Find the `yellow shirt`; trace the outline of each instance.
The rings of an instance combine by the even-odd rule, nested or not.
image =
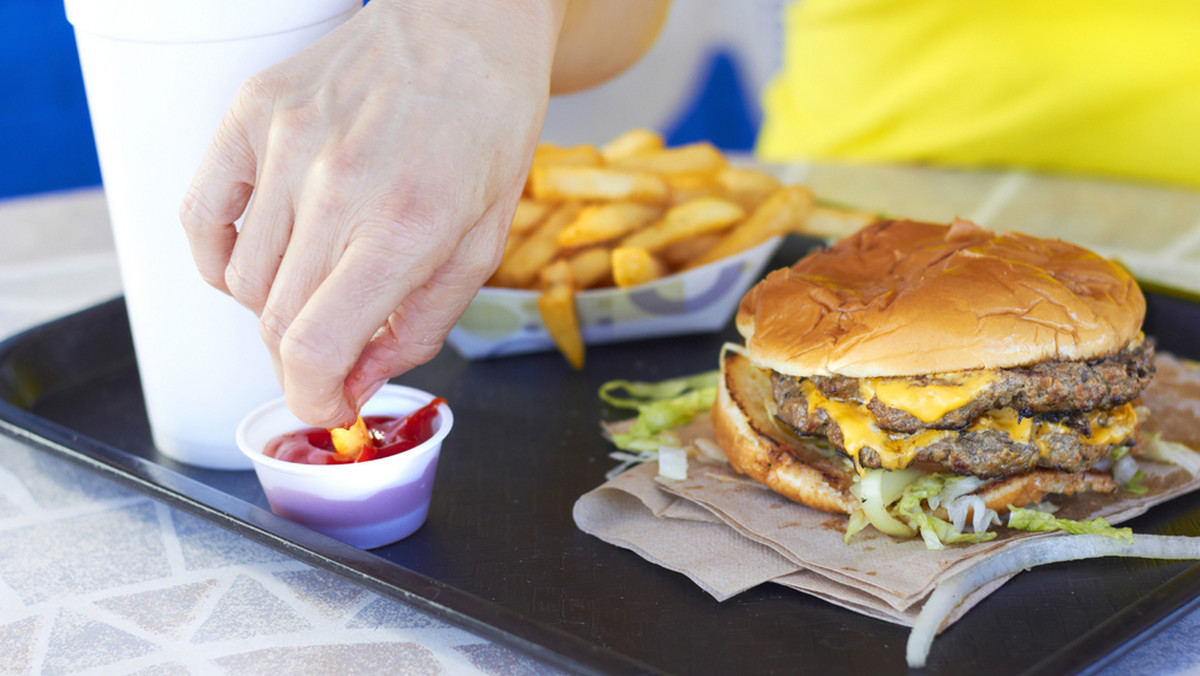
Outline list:
[[[882,162],[927,162],[940,165],[1017,167],[1099,174],[1200,185],[1200,0],[802,0],[785,11],[785,53],[782,71],[763,92],[764,119],[756,150],[767,161],[818,159]]]

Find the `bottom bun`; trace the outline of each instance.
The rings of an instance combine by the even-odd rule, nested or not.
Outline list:
[[[1055,494],[1069,495],[1088,492],[1111,493],[1117,491],[1117,485],[1110,474],[1096,471],[1074,473],[1045,469],[1038,469],[1027,473],[1001,479],[991,482],[974,492],[981,497],[986,507],[995,511],[999,514],[1007,513],[1009,506],[1023,507],[1041,502],[1046,495]]]
[[[859,503],[849,490],[854,481],[854,469],[849,460],[794,435],[776,421],[768,406],[773,404],[772,387],[768,371],[758,368],[746,357],[730,353],[723,360],[721,384],[711,413],[715,438],[734,469],[792,500],[825,512],[849,514],[857,510]]]
[[[711,415],[715,438],[734,469],[793,501],[825,512],[850,514],[859,509],[859,500],[849,491],[857,476],[850,460],[807,439],[797,436],[775,419],[770,372],[755,366],[751,360],[739,354],[728,353],[723,360],[721,382]],[[976,492],[988,507],[1003,515],[1010,506],[1024,506],[1041,502],[1046,495],[1091,492],[1113,493],[1118,487],[1109,474],[1100,472],[1071,473],[1044,469],[989,482]]]

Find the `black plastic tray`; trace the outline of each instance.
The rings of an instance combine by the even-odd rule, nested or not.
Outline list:
[[[119,299],[36,328],[0,344],[0,426],[7,433],[104,473],[166,502],[305,561],[342,574],[381,593],[411,603],[439,617],[571,671],[601,673],[903,673],[907,629],[867,618],[790,590],[768,585],[719,604],[685,578],[577,531],[570,514],[575,499],[601,483],[612,462],[597,427],[605,411],[595,394],[607,378],[660,379],[713,368],[719,345],[735,332],[589,348],[587,370],[575,373],[554,353],[468,363],[450,350],[398,381],[445,396],[455,411],[456,426],[443,451],[428,523],[407,541],[362,552],[270,514],[253,472],[207,471],[178,464],[158,453],[150,439],[123,301]],[[1200,565],[1151,561],[1101,560],[1048,566],[1019,575],[937,639],[924,673],[1057,674],[1093,671],[1200,603]],[[1158,337],[1160,348],[1200,358],[1200,303],[1152,291],[1146,332]],[[1155,508],[1130,524],[1139,532],[1200,535],[1200,496],[1191,494]],[[800,254],[805,243],[787,242],[774,263],[783,266]]]

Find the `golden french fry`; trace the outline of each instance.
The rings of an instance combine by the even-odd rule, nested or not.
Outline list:
[[[606,162],[611,163],[648,152],[663,148],[664,142],[661,136],[656,132],[642,128],[636,128],[625,132],[600,148],[600,153]]]
[[[781,187],[781,183],[773,176],[761,170],[745,167],[728,167],[720,172],[716,178],[720,185],[724,188],[726,196],[742,205],[748,212],[752,211],[769,196]]]
[[[698,258],[714,246],[722,239],[723,234],[719,232],[714,232],[687,238],[666,246],[658,250],[655,255],[672,271],[686,267],[694,260]]]
[[[510,229],[511,233],[527,233],[542,222],[554,209],[556,205],[525,198],[521,198],[518,202]]]
[[[610,249],[598,246],[582,250],[566,259],[569,266],[572,278],[579,289],[585,289],[612,284],[612,262]]]
[[[726,192],[724,186],[720,183],[716,174],[700,173],[686,173],[684,174],[668,174],[663,176],[672,190],[671,204],[676,205],[704,197],[724,197]]]
[[[610,166],[621,169],[644,171],[660,174],[685,174],[689,173],[714,174],[728,166],[728,162],[719,149],[707,142],[700,142],[680,146],[645,152],[610,162]]]
[[[664,275],[666,271],[665,266],[644,248],[636,247],[618,247],[612,251],[612,259],[613,277],[617,286],[622,288],[639,285],[651,281]]]
[[[366,449],[375,447],[375,445],[360,414],[352,426],[348,428],[333,428],[329,430],[336,455],[343,456],[352,456],[356,457]]]
[[[558,234],[576,217],[581,206],[575,202],[569,202],[562,205],[508,254],[503,258],[499,267],[491,280],[491,285],[515,288],[524,288],[529,286],[537,279],[540,269],[554,259],[559,250],[557,243]]]
[[[530,193],[535,199],[555,201],[568,200],[589,200],[608,201],[625,200],[648,204],[664,204],[670,195],[669,187],[662,177],[646,171],[630,171],[599,167],[565,166],[552,165],[532,168],[530,176]]]
[[[821,205],[814,208],[809,216],[800,223],[795,231],[799,234],[830,240],[836,240],[844,238],[878,219],[879,215],[875,213]]]
[[[532,161],[531,167],[560,166],[600,166],[604,164],[604,160],[600,154],[598,149],[589,145],[584,145],[565,147],[549,143],[542,143],[536,147]],[[531,175],[526,177],[523,193],[527,195],[532,195]]]
[[[734,202],[719,198],[701,198],[671,208],[661,221],[628,236],[621,242],[621,246],[641,248],[654,251],[678,241],[691,237],[723,229],[742,219],[745,215],[744,210]]]
[[[546,290],[538,297],[537,305],[544,325],[560,351],[576,370],[582,369],[584,362],[584,345],[577,318],[573,288],[567,284],[555,284]]]
[[[779,189],[769,197],[741,223],[729,230],[718,243],[691,263],[688,267],[696,267],[740,252],[753,247],[769,239],[795,230],[807,218],[815,203],[812,193],[805,186],[793,185]]]
[[[582,145],[565,147],[547,143],[537,145],[532,162],[534,166],[562,165],[567,166],[601,166],[604,162],[604,158],[596,147],[589,145]]]
[[[541,268],[539,272],[539,282],[542,288],[548,288],[557,285],[566,285],[574,287],[575,282],[569,262],[565,259],[559,259]]]
[[[631,287],[741,251],[776,235],[791,232],[827,237],[841,236],[871,220],[875,215],[830,208],[814,209],[811,194],[801,186],[783,187],[772,174],[757,168],[732,166],[722,152],[707,141],[667,148],[661,135],[649,129],[630,129],[601,146],[541,144],[536,148],[521,199],[515,211],[501,262],[489,285],[539,290],[537,304],[544,323],[561,352],[577,369],[583,366],[584,350],[575,300],[581,290],[605,286]]]
[[[558,239],[559,246],[565,248],[590,245],[614,239],[642,227],[657,217],[661,213],[658,208],[634,202],[621,201],[586,207],[581,210],[575,220],[560,232]]]

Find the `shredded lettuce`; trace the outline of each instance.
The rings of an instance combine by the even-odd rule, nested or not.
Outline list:
[[[897,472],[884,470],[868,470],[850,490],[860,499],[863,507],[851,515],[844,539],[847,543],[853,535],[869,524],[886,533],[899,536],[920,534],[928,549],[941,550],[948,544],[974,543],[991,540],[998,535],[994,532],[987,532],[987,527],[998,520],[991,509],[976,513],[972,523],[977,532],[965,533],[949,521],[933,516],[927,512],[926,504],[932,511],[939,503],[949,507],[983,484],[978,479],[943,473],[921,473],[915,470]],[[885,478],[890,485],[884,488]],[[962,515],[965,522],[965,510]]]
[[[618,379],[606,382],[599,388],[599,396],[606,403],[617,408],[639,409],[645,405],[672,399],[691,391],[712,389],[714,394],[718,381],[720,370],[713,370],[693,375],[656,382],[631,381]],[[623,389],[627,396],[620,396],[616,392]]]
[[[850,514],[848,520],[843,540],[845,544],[849,544],[851,537],[869,525],[871,525],[863,510],[859,509]]]
[[[628,453],[616,453],[611,456],[623,463],[610,474],[618,474],[633,464],[656,460],[660,447],[679,447],[679,438],[671,430],[689,423],[697,414],[710,409],[716,399],[719,370],[657,382],[646,382],[615,380],[604,383],[599,390],[599,396],[605,403],[618,408],[637,410],[637,417],[628,431],[611,435],[614,446]]]
[[[893,511],[895,515],[905,520],[920,533],[928,549],[935,550],[944,549],[945,544],[975,543],[991,540],[998,535],[994,532],[962,533],[947,521],[927,514],[922,506],[922,503],[941,494],[949,482],[956,482],[960,477],[939,473],[931,473],[920,478],[907,486]]]
[[[1048,513],[1032,509],[1021,508],[1009,506],[1008,528],[1033,532],[1044,532],[1063,531],[1074,534],[1086,534],[1101,535],[1129,542],[1133,541],[1132,528],[1115,528],[1102,517],[1086,521],[1078,521],[1058,518]]]
[[[1135,495],[1145,495],[1150,489],[1141,482],[1146,478],[1146,474],[1139,469],[1122,487],[1125,491]]]
[[[662,435],[673,429],[689,423],[696,414],[711,408],[716,396],[716,387],[710,389],[696,390],[669,399],[643,404],[638,407],[638,416],[628,432],[613,435],[613,441],[619,449],[634,451],[656,450],[660,445],[669,444],[675,440]]]

